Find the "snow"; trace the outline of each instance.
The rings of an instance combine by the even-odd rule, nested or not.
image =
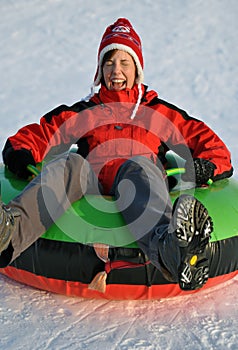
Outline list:
[[[237,45],[238,23],[238,1],[210,0],[206,2],[201,0],[143,0],[105,1],[61,0],[0,0],[0,43],[1,47],[0,66],[1,85],[0,94],[1,118],[0,143],[2,148],[8,135],[13,135],[22,125],[39,121],[39,117],[61,103],[72,104],[88,94],[95,71],[98,44],[105,27],[119,17],[128,17],[142,37],[145,60],[145,82],[152,88],[158,91],[161,97],[183,108],[212,127],[226,143],[232,153],[233,164],[237,178],[238,147],[237,142],[238,125],[236,118],[238,107],[238,50]],[[68,297],[37,290],[0,276],[0,349],[17,350],[68,349],[72,350],[85,349],[142,350],[167,349],[185,350],[216,349],[238,349],[238,295],[236,291],[238,278],[193,295],[155,301],[122,301],[90,300]]]

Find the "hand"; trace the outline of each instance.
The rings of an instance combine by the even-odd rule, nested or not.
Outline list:
[[[194,181],[195,179],[196,184],[199,186],[206,184],[207,184],[208,180],[213,178],[214,174],[214,171],[216,167],[213,163],[207,160],[200,158],[196,158],[192,160],[194,161],[187,161],[185,164],[185,174],[182,175],[182,179],[185,181]]]
[[[19,177],[25,179],[26,179],[33,174],[27,169],[27,165],[31,164],[35,166],[36,164],[30,151],[26,150],[27,149],[15,150],[11,149],[11,151],[7,154],[6,161],[6,165],[8,166],[9,170],[16,174]]]

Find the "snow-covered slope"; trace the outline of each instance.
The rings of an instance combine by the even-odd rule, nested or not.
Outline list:
[[[237,140],[238,126],[236,115],[238,108],[238,53],[237,42],[238,26],[237,22],[238,4],[236,0],[225,1],[217,0],[202,1],[174,0],[127,0],[123,2],[70,0],[0,0],[0,43],[1,47],[0,64],[1,87],[0,92],[1,119],[0,144],[2,149],[7,136],[12,134],[25,124],[38,121],[40,116],[59,104],[72,104],[88,94],[95,71],[97,50],[100,38],[107,25],[122,16],[128,17],[142,37],[145,61],[145,80],[149,87],[158,91],[161,97],[185,109],[194,116],[203,120],[219,134],[231,150],[234,168],[237,172],[238,152]],[[237,278],[221,286],[189,296],[159,301],[109,301],[87,300],[55,295],[32,289],[0,276],[0,349],[48,350],[53,349],[111,349],[115,350],[138,349],[184,349],[237,349],[238,343],[238,311]]]

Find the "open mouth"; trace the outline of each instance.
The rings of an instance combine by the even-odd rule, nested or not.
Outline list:
[[[126,80],[120,79],[114,79],[112,80],[111,81],[111,85],[113,90],[118,91],[119,91],[126,88]]]

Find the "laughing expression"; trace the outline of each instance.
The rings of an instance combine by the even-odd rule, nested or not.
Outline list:
[[[132,89],[135,82],[136,74],[136,67],[133,59],[131,55],[124,51],[120,50],[116,50],[108,60],[106,60],[103,66],[103,73],[105,84],[108,90],[115,91],[120,91],[126,88]]]

